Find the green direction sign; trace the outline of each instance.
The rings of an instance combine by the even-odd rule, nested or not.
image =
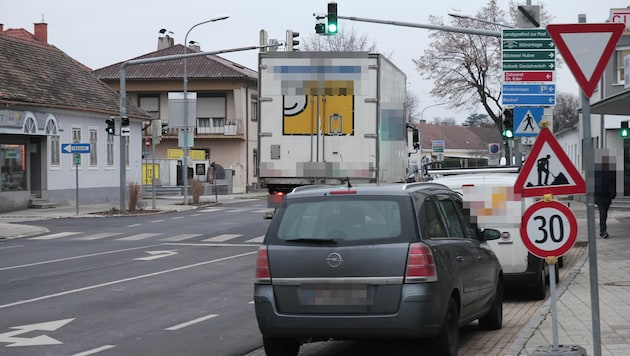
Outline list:
[[[545,60],[547,61],[555,59],[556,54],[555,50],[542,50],[538,51],[503,51],[503,60],[508,61],[520,61],[541,60]]]
[[[503,61],[502,66],[502,71],[551,71],[555,70],[555,64],[556,66],[555,60],[553,61]]]
[[[555,45],[552,39],[502,39],[502,48],[505,50],[544,50],[555,49]]]
[[[551,39],[546,29],[522,29],[504,28],[502,34],[504,39],[538,39],[542,38],[547,39]]]

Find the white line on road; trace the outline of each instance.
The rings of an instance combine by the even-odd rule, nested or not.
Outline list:
[[[136,223],[138,224],[133,224],[126,226],[130,228],[133,227],[141,226],[142,224],[140,223]]]
[[[219,316],[216,314],[209,314],[209,315],[188,321],[165,329],[166,330],[172,331],[184,328],[191,325],[210,319]]]
[[[95,240],[104,238],[109,237],[120,235],[122,233],[96,233],[98,234],[88,235],[89,236],[75,238],[75,240],[80,240],[84,241]]]
[[[154,220],[150,222],[153,223],[154,223],[166,221],[163,219],[158,219],[160,220]]]
[[[248,243],[262,243],[264,239],[265,235],[261,235],[261,236],[256,237],[246,241]]]
[[[117,239],[115,240],[120,241],[135,241],[145,239],[156,236],[161,235],[161,233],[142,233],[134,235],[133,235]]]
[[[214,237],[202,240],[202,242],[224,242],[231,239],[242,236],[242,234],[221,234],[223,235],[218,235]]]
[[[59,232],[61,233],[57,233],[30,238],[28,239],[32,240],[49,240],[64,237],[76,235],[82,233],[80,232]]]
[[[73,356],[86,356],[98,353],[102,351],[103,351],[117,347],[114,345],[105,345],[91,350],[89,350],[72,355]]]
[[[203,235],[201,234],[178,234],[180,235],[176,235],[164,238],[159,241],[171,241],[176,242],[185,240],[197,237]]]
[[[0,250],[4,249],[15,248],[20,247],[24,247],[24,245],[12,245],[14,246],[10,246],[0,247]]]
[[[143,246],[109,251],[96,253],[92,254],[82,255],[51,260],[32,263],[1,268],[0,267],[0,271],[2,271],[14,269],[34,266],[46,264],[84,258],[110,254],[140,249],[144,249],[153,247],[161,245],[157,244],[155,245]]]
[[[178,220],[183,218],[183,216],[179,216],[181,217],[174,217],[171,219],[175,220]]]
[[[103,283],[52,294],[6,304],[0,305],[0,309],[3,309],[15,306],[39,301],[90,290],[113,285],[137,280],[156,276],[168,273],[175,272],[198,267],[228,260],[252,255],[257,253],[257,251],[253,251],[229,256],[188,265],[178,267],[166,270],[146,274]]]

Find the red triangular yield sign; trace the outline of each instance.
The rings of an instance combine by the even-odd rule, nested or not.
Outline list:
[[[582,176],[577,170],[567,155],[548,128],[542,128],[535,141],[525,161],[515,182],[514,189],[514,194],[519,194],[523,197],[542,196],[546,194],[561,195],[582,194],[586,193],[586,186],[585,181]]]
[[[547,25],[546,29],[586,96],[590,98],[625,28],[625,23],[612,23],[590,24],[582,24],[553,24]]]

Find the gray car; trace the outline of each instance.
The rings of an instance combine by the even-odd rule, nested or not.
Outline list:
[[[459,194],[443,185],[432,183],[410,183],[404,184],[370,185],[335,187],[302,187],[289,194],[274,216],[257,257],[254,297],[256,315],[267,355],[297,355],[303,342],[336,339],[354,339],[431,338],[430,345],[438,355],[456,355],[459,338],[459,327],[478,319],[482,329],[499,329],[502,325],[503,279],[502,270],[497,258],[485,241],[501,237],[499,231],[491,229],[480,231],[470,223]]]

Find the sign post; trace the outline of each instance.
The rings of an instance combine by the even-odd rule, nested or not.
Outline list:
[[[618,42],[625,29],[625,24],[621,23],[586,24],[586,17],[582,15],[579,19],[580,24],[548,25],[547,30],[582,90],[582,95],[583,148],[583,165],[586,172],[586,182],[592,189],[594,178],[594,150],[591,138],[590,98],[595,89]],[[586,194],[587,218],[588,252],[591,298],[591,307],[594,356],[601,356],[601,338],[597,260],[593,194]]]
[[[81,163],[81,153],[91,153],[91,143],[72,143],[70,144],[61,144],[61,152],[64,153],[73,154],[73,162],[75,166],[75,176],[76,186],[75,190],[76,204],[76,214],[79,215],[79,167]]]

